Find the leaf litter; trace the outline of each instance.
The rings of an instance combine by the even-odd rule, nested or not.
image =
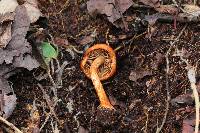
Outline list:
[[[163,83],[166,82],[161,79],[163,79],[163,75],[158,75],[160,76],[157,80],[156,74],[157,75],[164,72],[161,71],[165,71],[162,66],[165,62],[164,61],[164,55],[158,52],[164,50],[162,49],[163,47],[166,49],[169,47],[165,47],[166,45],[168,46],[165,41],[161,42],[160,38],[156,38],[158,40],[153,40],[157,35],[156,33],[155,36],[149,38],[145,38],[150,40],[147,40],[153,43],[148,43],[144,41],[145,43],[141,46],[137,46],[139,50],[141,47],[142,54],[147,53],[143,52],[148,49],[148,46],[146,46],[147,44],[151,46],[150,47],[154,45],[155,41],[158,46],[157,48],[162,48],[156,51],[157,54],[156,54],[153,59],[146,57],[143,57],[145,61],[146,58],[148,63],[144,62],[141,63],[143,64],[147,64],[149,63],[151,68],[147,67],[139,69],[135,69],[134,65],[135,65],[134,59],[129,59],[132,61],[128,62],[132,64],[131,65],[127,67],[127,66],[124,66],[125,68],[124,70],[122,66],[119,67],[123,69],[122,71],[124,71],[125,70],[125,72],[119,72],[120,76],[122,76],[123,80],[119,81],[117,80],[121,79],[117,77],[115,80],[118,82],[122,83],[122,86],[126,86],[121,89],[120,86],[116,86],[115,91],[111,90],[108,90],[109,94],[110,92],[114,92],[114,93],[113,97],[111,94],[111,101],[112,101],[114,105],[119,106],[121,105],[117,102],[122,100],[123,102],[123,108],[126,108],[126,105],[128,105],[132,103],[129,101],[133,101],[139,97],[139,98],[143,98],[144,96],[148,96],[147,97],[141,100],[141,106],[143,106],[143,104],[148,104],[152,103],[147,101],[144,102],[143,100],[153,100],[148,97],[156,98],[155,99],[155,101],[159,100],[157,101],[160,101],[155,104],[160,104],[155,106],[153,105],[154,101],[152,104],[150,108],[152,108],[156,107],[155,111],[158,107],[160,107],[159,110],[164,109],[160,106],[161,103],[159,103],[165,98],[161,99],[157,99],[157,97],[152,97],[155,96],[157,94],[161,95],[162,98],[165,92],[163,87],[156,87],[156,84],[158,84],[158,80],[159,79],[163,81]],[[147,26],[151,26],[154,25],[157,21],[158,20],[169,20],[175,24],[176,20],[181,22],[185,21],[184,18],[184,14],[188,20],[186,20],[186,22],[190,21],[194,21],[198,19],[194,17],[196,17],[199,16],[198,9],[199,11],[198,7],[192,7],[186,6],[183,8],[185,12],[181,11],[179,11],[177,6],[171,5],[163,5],[157,0],[139,0],[139,6],[137,5],[131,1],[121,1],[119,0],[117,1],[118,5],[117,6],[116,1],[100,1],[90,0],[86,3],[87,5],[88,10],[91,16],[92,15],[97,13],[98,14],[105,14],[109,22],[111,22],[114,26],[115,24],[115,22],[120,19],[123,19],[123,17],[127,17],[125,13],[126,11],[134,5],[134,7],[138,6],[137,8],[141,9],[140,8],[140,6],[147,8],[149,10],[153,8],[154,9],[153,13],[153,15],[151,11],[149,16],[149,14],[146,15],[142,14],[147,22],[150,22],[147,24],[152,24]],[[1,58],[0,66],[0,72],[1,77],[0,79],[4,79],[7,80],[5,75],[17,67],[23,68],[27,68],[29,70],[33,70],[31,69],[36,68],[40,65],[39,64],[32,56],[32,48],[30,44],[31,43],[28,43],[25,37],[25,36],[27,33],[27,27],[30,27],[30,23],[35,21],[41,14],[39,15],[38,16],[39,12],[39,10],[35,11],[38,12],[38,14],[36,12],[36,15],[31,18],[29,13],[26,14],[25,20],[27,19],[27,15],[30,21],[23,25],[25,28],[20,29],[20,28],[17,30],[18,32],[14,32],[14,25],[17,14],[15,15],[14,20],[10,19],[9,18],[7,22],[12,22],[10,27],[11,31],[12,32],[7,32],[10,30],[1,30],[5,32],[1,32],[4,33],[6,33],[5,36],[2,35],[4,42],[4,44],[2,44],[2,50],[1,52],[7,56],[3,59]],[[90,113],[88,110],[89,107],[81,107],[83,106],[79,104],[79,102],[82,104],[79,100],[77,103],[77,99],[81,99],[81,100],[87,96],[85,92],[86,91],[84,87],[84,91],[81,90],[82,86],[80,87],[78,86],[76,90],[78,95],[80,89],[83,94],[80,95],[82,96],[78,96],[76,95],[77,98],[73,99],[74,104],[73,106],[73,110],[70,110],[67,115],[70,117],[71,114],[75,113],[79,114],[80,108],[82,108],[83,109],[81,113],[81,115],[84,114],[84,110],[85,108],[88,112],[86,112],[90,115],[93,114],[92,111],[94,112],[94,105],[92,105],[91,104],[92,108]],[[137,121],[136,123],[140,123],[140,121],[144,122],[145,120],[143,121],[144,118],[137,119],[137,117],[143,115],[141,112],[143,111],[141,110],[140,110],[138,106],[134,106],[130,112],[129,111],[127,116],[126,112],[128,110],[122,111],[121,112],[124,117],[124,115],[129,119],[128,117],[130,116],[131,125],[134,125],[134,122]],[[140,88],[141,90],[139,91],[135,89],[135,86],[131,86],[132,82],[131,81],[137,82],[140,84],[141,80],[142,82],[146,77],[154,75],[153,76],[155,75],[154,80],[156,80],[152,82],[154,82],[151,86],[151,90],[147,90],[146,89],[146,88]],[[102,39],[102,40],[98,38],[100,36],[95,36],[95,39],[91,37],[87,35],[84,35],[83,38],[67,37],[71,39],[70,42],[75,42],[75,43],[84,45],[88,43],[89,44],[97,41],[98,42],[102,42],[106,41]],[[177,104],[181,106],[183,106],[181,104],[183,103],[189,106],[193,106],[193,100],[191,96],[186,94],[187,95],[179,95],[175,97],[175,98],[171,100],[171,104],[173,105]],[[133,54],[134,56],[134,47],[132,51],[132,47],[133,47],[138,44],[137,40],[134,40],[134,44],[130,44],[126,42],[127,39],[132,38],[132,36],[119,41],[123,44],[126,49],[127,44],[129,44],[129,48],[127,53],[126,51],[125,54]],[[191,127],[195,125],[190,123],[188,124],[187,123],[187,119],[185,119],[184,118],[182,128],[183,126],[183,132],[192,132],[194,129],[195,128]],[[85,131],[80,131],[81,132],[89,132],[91,131],[93,127],[92,126],[95,125],[94,127],[100,128],[102,128],[98,126],[92,123],[94,121],[92,117],[89,118],[91,118],[89,125],[90,124],[91,124],[90,127],[85,126],[86,125],[88,124],[86,121],[84,127],[87,127],[84,129],[89,129]],[[154,122],[153,120],[149,118],[150,121],[149,122],[147,117],[146,124],[147,124],[146,127],[148,129],[143,130],[149,132],[154,131],[147,126],[151,125],[150,126],[153,124],[149,124]],[[58,39],[59,44],[60,42],[62,46],[67,45],[69,45],[69,43],[67,39],[61,40],[63,39]],[[133,131],[129,130],[126,122],[124,123],[122,122],[124,125],[125,130],[123,131],[130,132],[128,131],[132,132]],[[71,95],[76,91],[69,92],[71,93],[66,95],[68,96],[69,95],[68,99],[69,101],[71,99],[72,101]],[[119,43],[113,40],[110,45],[115,46]],[[131,25],[134,25],[134,19],[138,17],[136,17],[134,15],[133,20],[130,21]],[[70,81],[69,82],[71,82],[75,83],[75,81],[72,81],[69,76],[68,78],[66,75],[66,79]],[[178,91],[179,87],[175,87],[175,90],[170,90],[173,95],[173,91]],[[81,122],[85,120],[81,117],[77,116],[78,120],[77,121],[81,120]],[[158,29],[163,26],[157,26],[159,27],[155,28],[155,31],[161,30],[162,32],[162,29]],[[55,130],[54,126],[57,127],[55,123],[51,122],[51,124],[54,130]],[[152,113],[149,117],[151,117],[151,115],[155,118],[154,115],[158,115],[154,112],[152,112]],[[79,130],[82,126],[79,125],[79,122],[77,122],[78,127],[77,129]],[[111,130],[114,132],[119,129],[118,128],[112,130],[113,127],[111,127]],[[139,21],[143,22],[143,19],[140,15]],[[123,58],[123,54],[119,54],[119,58]],[[170,127],[172,126],[168,124],[170,123],[166,123],[166,127]],[[2,70],[1,69],[2,68],[4,67],[4,69],[6,65],[8,69]],[[192,126],[187,129],[188,128],[184,128],[188,125],[189,125]],[[166,129],[162,131],[167,133],[168,129]],[[13,45],[15,44],[10,42],[15,41],[17,45]],[[19,44],[20,41],[18,40],[24,40],[22,41],[24,42]],[[32,11],[34,11],[33,7],[29,9]],[[10,52],[12,52],[12,56],[7,53]],[[143,35],[142,38],[140,41],[143,43]],[[161,45],[160,42],[163,43],[162,46],[162,47],[158,47]],[[130,31],[134,33],[132,34],[138,34],[134,32],[136,31]],[[7,52],[5,53],[2,52],[2,51],[6,50]],[[174,82],[176,82],[176,80],[177,79],[173,78]],[[159,111],[159,116],[162,115],[160,111]],[[83,116],[87,119],[90,117],[85,116]],[[170,85],[173,84],[172,81],[170,81]],[[92,100],[94,99],[86,98],[88,102],[88,99]],[[156,88],[160,88],[154,90],[154,85],[155,87]],[[118,35],[113,35],[111,36],[115,37]],[[7,89],[11,87],[7,85]],[[66,9],[62,9],[63,13],[65,10]],[[173,89],[174,86],[169,86]],[[140,3],[142,3],[145,5],[140,5]],[[73,58],[75,56],[72,54],[71,54]],[[62,57],[60,58],[62,58],[66,55],[62,55]],[[80,107],[75,107],[78,105],[80,105]],[[108,87],[110,83],[104,83],[107,84],[108,84]],[[86,104],[90,106],[91,105],[88,103]],[[176,107],[175,109],[180,106],[174,106]],[[131,126],[133,127],[129,126],[134,129],[135,127]],[[65,5],[64,7],[68,7],[68,4],[67,6]],[[22,31],[22,33],[18,33],[20,32],[18,31]],[[160,34],[166,34],[161,32]],[[110,36],[111,33],[107,33],[110,34],[107,36]],[[177,77],[178,79],[179,75],[176,75]],[[8,27],[6,25],[6,28],[2,28],[5,29]],[[151,51],[146,52],[149,54],[148,52],[153,52]],[[123,61],[124,60],[120,60],[119,62]],[[128,68],[130,70],[127,70],[125,69]],[[113,34],[118,34],[117,32]],[[33,6],[36,7],[37,10],[37,7],[38,6]],[[146,94],[146,91],[147,91],[148,94]],[[73,51],[69,51],[71,52],[73,53]],[[146,114],[147,112],[145,114],[148,116],[148,114]],[[76,75],[71,74],[74,76]],[[68,82],[69,81],[66,81],[64,82]],[[91,1],[92,3],[92,4],[90,3]],[[187,34],[187,33],[188,32],[184,33]],[[152,40],[149,39],[152,38]],[[21,47],[21,49],[18,48]],[[49,56],[48,54],[47,58]],[[71,59],[74,60],[74,58]],[[133,63],[130,62],[133,61]],[[178,66],[174,67],[177,68],[177,67]],[[130,96],[134,95],[133,96],[133,97]],[[130,113],[134,112],[133,113],[133,114]],[[120,123],[119,120],[118,123]],[[186,125],[186,126],[184,125],[185,123]],[[75,130],[73,129],[72,129],[73,131]],[[122,131],[121,128],[120,131]],[[57,130],[55,131],[60,131],[58,130]],[[27,2],[26,0],[25,3]],[[17,12],[17,7],[16,10]],[[99,32],[98,30],[97,33]],[[10,34],[10,39],[9,37]],[[95,40],[98,39],[100,40]],[[14,50],[16,49],[17,51]],[[127,78],[128,80],[125,79]],[[149,86],[148,84],[147,87]],[[119,98],[120,100],[117,99]],[[140,130],[141,132],[141,127]],[[123,3],[124,2],[124,6]],[[155,12],[156,10],[156,14]],[[25,50],[24,48],[25,46]],[[149,58],[149,62],[148,60]],[[128,72],[128,76],[127,74]],[[152,93],[151,91],[152,89]]]
[[[117,20],[123,16],[121,14],[125,12],[127,9],[133,5],[133,1],[131,0],[89,0],[87,3],[87,7],[88,11],[91,15],[100,14],[104,14],[106,15],[108,20],[112,23],[113,23]],[[118,7],[120,8],[117,8]]]
[[[34,12],[39,12],[39,9],[32,10],[28,10],[29,14],[28,16],[27,9],[32,7],[31,6],[31,5],[18,5],[17,1],[15,0],[3,0],[1,1],[0,2],[0,14],[1,12],[0,19],[0,56],[1,54],[0,61],[0,114],[6,119],[11,115],[16,106],[16,102],[17,98],[7,80],[9,77],[17,72],[16,69],[19,68],[25,68],[29,70],[39,67],[39,63],[36,61],[32,55],[32,48],[29,42],[25,38],[29,29],[30,25],[31,22],[35,22],[39,17],[42,14],[39,14],[35,15]],[[34,14],[30,14],[31,11]]]

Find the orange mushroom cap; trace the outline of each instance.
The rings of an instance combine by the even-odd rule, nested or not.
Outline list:
[[[82,70],[86,75],[89,79],[90,77],[90,67],[92,63],[97,57],[102,56],[106,59],[105,60],[104,64],[99,67],[98,71],[98,75],[100,80],[105,80],[112,76],[113,76],[114,72],[115,74],[116,68],[116,57],[115,52],[109,45],[105,44],[97,44],[93,46],[89,48],[88,48],[84,55],[82,60],[80,66]]]

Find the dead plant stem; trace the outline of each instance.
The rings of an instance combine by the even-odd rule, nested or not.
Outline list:
[[[61,123],[56,114],[54,110],[54,106],[51,105],[51,101],[49,97],[43,88],[42,85],[41,85],[38,83],[39,88],[42,90],[44,97],[50,110],[50,111],[53,115],[59,124],[61,125]]]
[[[0,115],[0,121],[4,123],[8,126],[14,130],[15,130],[16,133],[24,133],[21,131],[11,123],[2,117]]]
[[[198,133],[199,127],[199,108],[200,106],[199,101],[199,97],[196,84],[196,67],[190,65],[187,59],[184,59],[183,54],[184,54],[181,50],[181,53],[178,49],[176,55],[179,56],[182,61],[186,63],[187,67],[186,65],[187,75],[190,83],[191,89],[192,89],[195,101],[196,118],[195,125],[195,133]]]
[[[170,70],[169,63],[169,55],[173,46],[176,42],[178,42],[179,39],[185,30],[187,26],[187,23],[183,28],[179,34],[173,42],[170,42],[170,47],[167,52],[165,56],[166,60],[166,89],[167,95],[166,104],[166,108],[163,120],[162,119],[162,123],[158,129],[157,127],[156,133],[160,133],[160,132],[162,129],[166,121],[167,115],[168,115],[169,105],[170,98],[169,87],[169,74],[168,76],[169,72],[169,68]]]

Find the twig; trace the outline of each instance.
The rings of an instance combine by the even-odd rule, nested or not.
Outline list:
[[[61,125],[61,123],[56,114],[54,110],[54,108],[51,104],[51,101],[49,97],[46,93],[42,86],[43,85],[41,85],[38,83],[39,88],[42,90],[44,97],[50,110],[50,111],[53,115],[59,124]]]
[[[148,126],[149,118],[149,114],[148,113],[151,108],[149,108],[145,106],[144,108],[144,112],[146,116],[146,120],[145,125],[144,133],[147,133]]]
[[[184,52],[177,50],[176,56],[179,56],[182,61],[186,63],[187,67],[186,65],[187,75],[190,82],[191,88],[193,91],[193,93],[195,101],[196,116],[195,129],[195,133],[198,133],[199,127],[199,108],[200,106],[199,101],[199,97],[196,84],[196,67],[192,66],[189,64],[187,59],[184,59]]]
[[[45,119],[44,123],[42,125],[39,130],[41,133],[41,131],[44,127],[49,119],[51,115],[51,113],[48,113],[46,118]]]
[[[187,23],[183,28],[179,34],[173,42],[170,42],[170,47],[167,52],[165,56],[166,60],[166,85],[167,97],[166,104],[166,108],[163,120],[162,119],[162,123],[158,129],[157,127],[156,133],[159,133],[162,129],[166,121],[167,116],[169,108],[170,95],[169,90],[169,74],[168,76],[169,72],[169,53],[170,53],[173,46],[176,42],[178,42],[179,39],[185,30],[187,26]]]
[[[56,82],[57,86],[62,86],[62,77],[64,69],[69,63],[66,61],[64,61],[62,65],[61,65],[59,69],[56,70]]]
[[[7,120],[0,116],[0,121],[4,123],[14,130],[15,130],[16,133],[24,133],[21,131],[11,123],[7,121]]]
[[[47,70],[47,74],[53,86],[56,87],[56,85],[51,75],[50,70],[51,69]]]
[[[145,16],[145,20],[154,19],[156,18],[157,21],[162,22],[173,22],[174,20],[174,16],[169,14],[166,14],[156,13],[152,15],[149,15]],[[198,22],[200,21],[200,20],[199,18],[194,16],[193,14],[183,13],[179,13],[176,18],[176,21],[182,23]]]
[[[193,89],[193,93],[195,100],[196,117],[195,128],[195,133],[198,133],[199,127],[199,106],[200,108],[199,101],[199,97],[196,84],[196,79],[195,74],[196,76],[196,71],[194,67],[190,67],[189,69],[188,67],[188,74],[187,72],[188,76],[191,86],[192,91]]]
[[[41,131],[44,127],[49,119],[51,115],[51,112],[49,112],[49,114],[48,112],[46,116],[48,117],[46,117],[44,122],[40,128],[39,130],[41,133]],[[58,101],[55,101],[54,106],[53,104],[53,109],[55,107]]]

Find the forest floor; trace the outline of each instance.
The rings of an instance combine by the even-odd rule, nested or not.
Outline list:
[[[39,127],[42,127],[41,132],[55,132],[60,129],[60,132],[71,133],[77,132],[82,133],[92,132],[105,133],[116,133],[120,132],[127,133],[153,133],[158,131],[163,122],[162,133],[170,133],[193,132],[195,124],[195,104],[190,81],[188,77],[188,65],[195,67],[196,88],[200,93],[200,82],[199,78],[200,66],[198,62],[200,55],[200,24],[196,21],[184,22],[176,18],[172,21],[164,20],[154,22],[150,25],[151,20],[142,20],[147,13],[154,14],[161,11],[155,10],[150,5],[144,6],[132,6],[125,11],[119,20],[120,24],[108,21],[105,15],[98,14],[94,16],[88,13],[87,4],[86,0],[71,1],[61,0],[53,0],[53,2],[42,0],[38,0],[38,6],[43,15],[37,22],[31,25],[45,30],[42,32],[54,39],[54,43],[58,45],[59,50],[58,59],[60,65],[67,62],[62,74],[62,86],[57,89],[56,102],[50,105],[55,114],[53,114],[46,101],[55,99],[55,95],[52,91],[52,84],[48,77],[38,80],[36,77],[45,71],[41,67],[30,71],[25,69],[9,78],[17,98],[17,105],[13,113],[7,120],[12,123],[21,130],[28,126],[30,118],[30,106],[32,107],[34,103],[38,110],[40,118]],[[113,49],[117,48],[116,52],[117,66],[116,72],[110,79],[101,82],[115,110],[107,112],[101,112],[98,107],[100,103],[91,80],[87,78],[80,68],[80,63],[86,49],[98,43],[108,43]],[[56,75],[51,74],[54,80]],[[170,6],[171,2],[165,2]],[[53,64],[56,69],[56,62]],[[191,4],[186,1],[185,4]],[[42,85],[39,88],[38,84]]]

